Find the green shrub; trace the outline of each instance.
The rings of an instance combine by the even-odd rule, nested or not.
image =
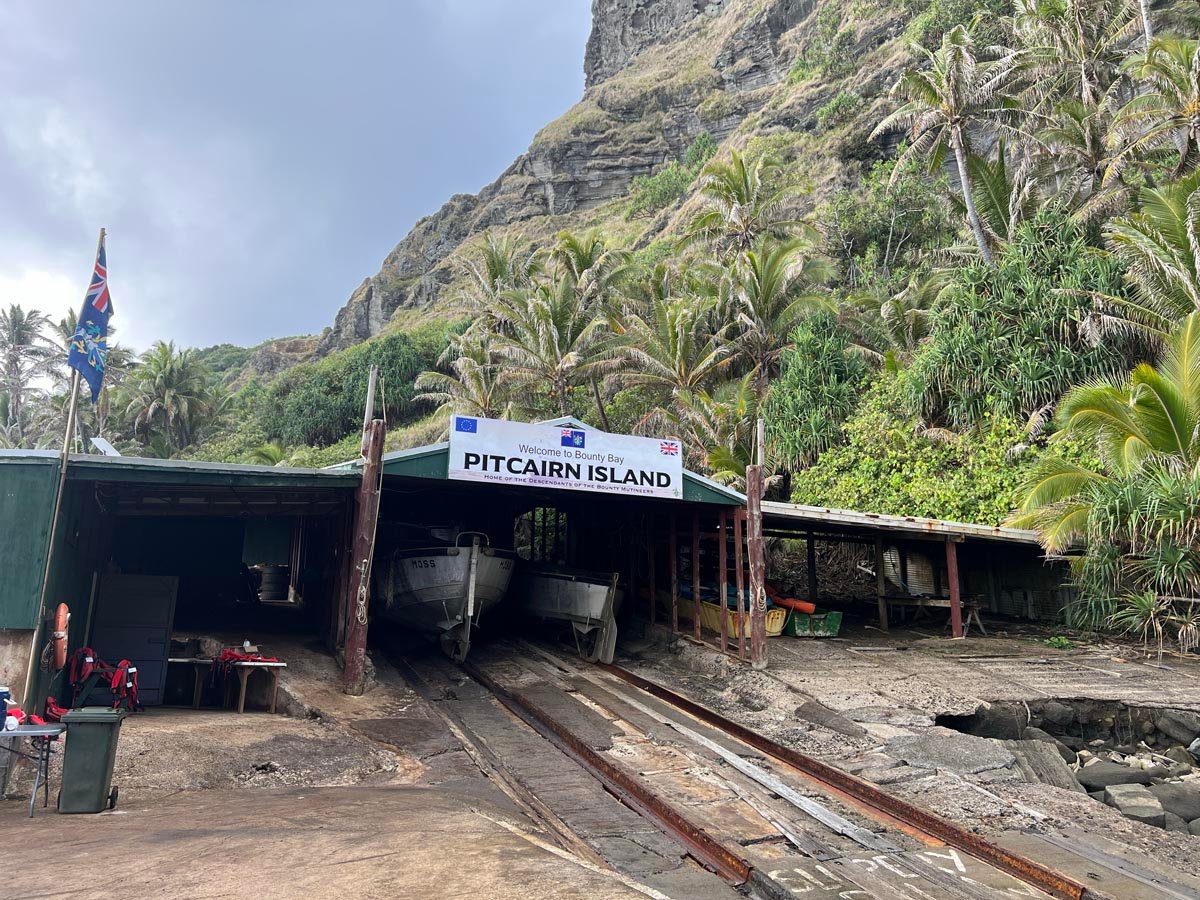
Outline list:
[[[861,357],[848,350],[848,338],[832,313],[821,313],[804,322],[793,334],[791,347],[782,355],[780,376],[773,382],[765,413],[771,447],[788,466],[810,465],[823,451],[843,440],[842,424],[853,411],[866,382],[869,369]]]
[[[935,49],[941,44],[944,34],[960,24],[971,25],[978,15],[979,19],[972,29],[980,46],[1004,43],[1007,36],[1007,27],[1004,23],[1005,17],[1012,17],[1013,11],[1013,0],[905,0],[904,7],[914,15],[906,31],[906,37],[911,41],[928,49]]]
[[[825,104],[818,108],[815,114],[819,126],[823,129],[829,129],[848,121],[863,104],[863,98],[857,93],[845,91],[841,91]]]
[[[706,132],[701,132],[693,141],[685,153],[683,161],[672,161],[653,175],[636,177],[633,182],[631,198],[627,214],[629,218],[651,214],[670,205],[683,197],[707,161],[715,154],[717,147],[712,137]]]
[[[955,272],[953,281],[930,312],[929,337],[901,377],[905,410],[929,423],[963,430],[991,416],[1024,419],[1060,397],[1069,386],[1125,369],[1138,348],[1115,336],[1100,342],[1090,339],[1081,327],[1091,312],[1094,295],[1116,296],[1123,293],[1122,268],[1115,258],[1097,253],[1081,229],[1064,214],[1046,210],[1018,226],[1012,241],[997,254],[993,267],[979,261]]]
[[[817,15],[814,32],[793,63],[788,75],[789,83],[796,84],[817,76],[828,78],[839,77],[849,74],[855,67],[854,49],[856,44],[856,36],[853,28],[841,29],[841,11],[838,4],[829,3],[825,5]]]

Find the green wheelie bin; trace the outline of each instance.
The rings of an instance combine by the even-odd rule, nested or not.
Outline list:
[[[63,813],[96,813],[116,805],[117,791],[111,784],[120,727],[126,711],[104,707],[85,707],[67,712],[61,720],[67,727],[61,791],[59,795],[58,810]]]

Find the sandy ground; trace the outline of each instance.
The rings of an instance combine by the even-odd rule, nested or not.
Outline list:
[[[884,785],[887,791],[987,834],[1078,827],[1125,844],[1187,874],[1200,876],[1200,838],[1166,831],[1132,821],[1084,794],[1024,781],[1011,766],[976,772],[897,766],[887,753],[887,741],[930,732],[938,715],[968,715],[990,702],[1055,698],[1117,700],[1150,706],[1200,709],[1200,661],[1167,658],[1161,666],[1135,646],[1120,643],[1055,650],[1043,643],[1050,633],[1022,626],[1014,633],[952,641],[917,631],[860,629],[838,640],[772,639],[768,642],[769,669],[762,673],[687,642],[644,648],[619,662],[649,678],[674,686],[719,711],[784,743]],[[813,706],[827,718],[834,713],[832,728],[813,720]]]

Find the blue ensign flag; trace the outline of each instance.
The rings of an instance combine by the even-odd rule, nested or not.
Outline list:
[[[77,327],[70,343],[67,361],[68,366],[77,370],[90,387],[92,402],[96,403],[102,387],[108,347],[107,342],[108,326],[113,310],[108,288],[104,239],[102,234],[92,277],[78,321]]]

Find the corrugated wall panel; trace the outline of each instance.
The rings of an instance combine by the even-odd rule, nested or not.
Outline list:
[[[58,474],[58,459],[36,458],[32,459],[0,459],[0,628],[17,628],[26,629],[34,627]]]

